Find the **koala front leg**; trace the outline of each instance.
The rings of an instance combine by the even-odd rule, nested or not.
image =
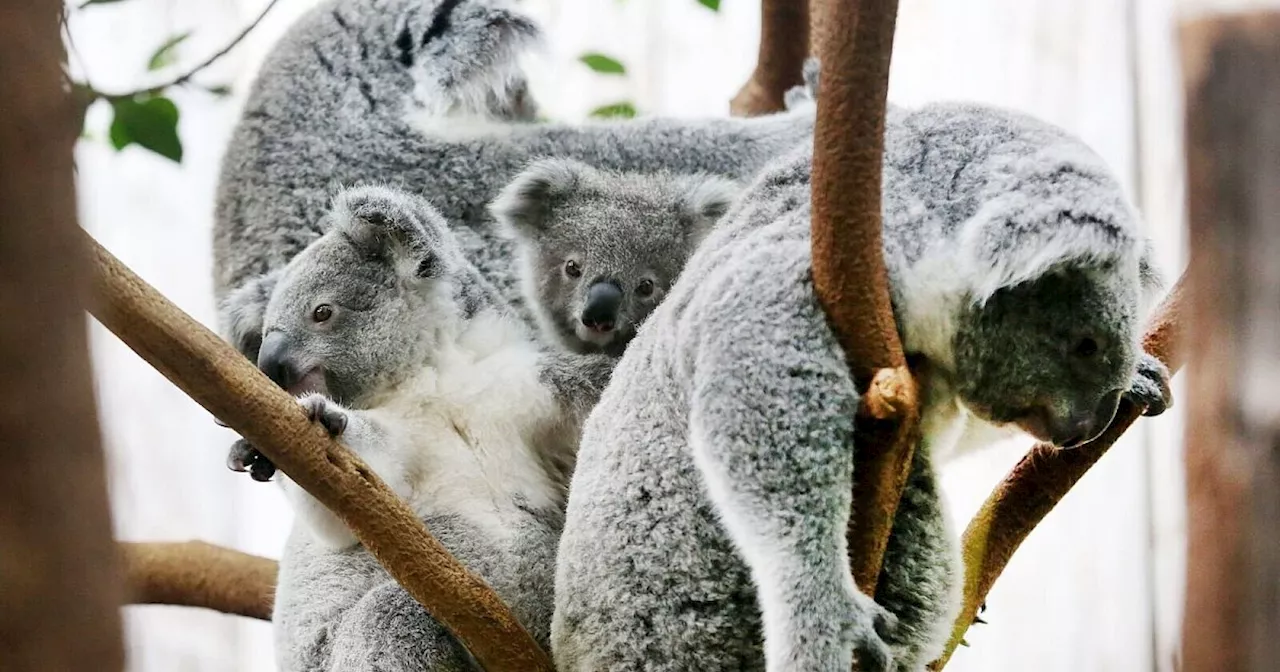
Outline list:
[[[1135,403],[1144,408],[1143,415],[1148,416],[1160,415],[1172,406],[1171,375],[1168,369],[1160,360],[1144,352],[1139,357],[1138,370],[1131,387],[1127,394]]]
[[[896,617],[857,589],[850,572],[845,534],[850,513],[853,462],[852,434],[857,395],[842,355],[813,295],[808,270],[806,249],[773,251],[734,263],[746,272],[728,273],[721,283],[708,283],[704,302],[690,306],[685,318],[692,338],[678,347],[693,353],[689,427],[692,455],[722,524],[751,571],[762,613],[766,667],[768,671],[846,672],[856,658],[862,672],[890,671],[891,653],[886,641],[894,631]]]

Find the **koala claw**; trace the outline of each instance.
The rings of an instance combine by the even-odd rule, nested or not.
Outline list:
[[[270,481],[275,472],[275,465],[244,439],[234,442],[229,451],[226,463],[229,469],[242,473],[247,471],[255,481],[264,482]]]
[[[346,411],[334,402],[321,394],[313,393],[299,399],[299,403],[307,413],[309,419],[313,422],[319,422],[328,432],[333,437],[337,437],[343,434],[347,426],[348,419]]]
[[[1126,394],[1134,403],[1144,407],[1143,416],[1158,416],[1173,406],[1173,401],[1170,383],[1170,373],[1163,363],[1151,355],[1144,353],[1139,360],[1138,371],[1131,388]]]
[[[898,626],[898,620],[896,616],[869,597],[859,594],[856,600],[857,604],[854,617],[848,621],[847,634],[853,645],[854,656],[857,663],[857,669],[863,672],[886,672],[893,669],[892,663],[893,657],[889,641],[893,638]]]

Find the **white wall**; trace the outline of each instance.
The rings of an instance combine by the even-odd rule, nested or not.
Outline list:
[[[1142,207],[1166,268],[1175,274],[1183,265],[1180,97],[1172,29],[1172,0],[902,0],[889,98],[900,104],[960,98],[1001,104],[1033,113],[1079,133],[1104,156]],[[1024,545],[990,595],[985,625],[975,627],[948,670],[1168,671],[1180,621],[1183,531],[1180,416],[1175,412],[1142,423],[1096,467]],[[277,490],[224,469],[225,449],[235,437],[94,323],[92,337],[119,537],[142,540],[197,538],[276,557],[291,516]],[[550,116],[576,119],[595,106],[629,97],[645,112],[678,115],[720,114],[753,67],[759,19],[757,2],[725,0],[718,15],[689,0],[523,0],[553,35],[548,50],[531,63],[535,93]],[[186,158],[181,167],[133,147],[117,154],[104,144],[107,110],[94,109],[89,118],[93,138],[78,147],[81,215],[87,229],[142,276],[204,323],[212,325],[210,233],[217,162],[255,68],[278,35],[316,0],[285,0],[243,46],[201,78],[205,83],[236,83],[236,97],[219,101],[197,91],[178,93]],[[120,92],[165,76],[142,77],[149,52],[170,34],[195,27],[177,70],[218,48],[264,7],[264,0],[131,0],[78,13],[72,27],[76,49],[98,88]],[[271,670],[270,627],[265,623],[177,607],[129,607],[127,622],[133,671]],[[1015,442],[963,460],[944,474],[960,528],[1026,446]],[[616,55],[631,69],[627,78],[601,78],[574,61],[587,49]]]

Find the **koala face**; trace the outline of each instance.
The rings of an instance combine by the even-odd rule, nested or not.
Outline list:
[[[335,198],[326,233],[291,261],[279,274],[264,310],[257,366],[280,386],[295,395],[317,391],[349,406],[360,407],[422,366],[430,364],[442,341],[494,297],[462,255],[461,249],[436,212],[415,196],[387,189],[367,187],[343,191]]]
[[[739,188],[734,183],[715,177],[607,173],[575,161],[555,159],[538,162],[519,175],[495,200],[490,210],[520,245],[526,294],[545,331],[572,351],[620,355],[639,327],[671,287],[699,242],[729,206]]]
[[[1076,447],[1098,436],[1114,418],[1121,396],[1130,387],[1140,356],[1137,286],[1107,269],[1070,269],[1056,271],[993,293],[984,304],[962,310],[954,341],[955,365],[961,401],[976,415],[995,424],[1014,424],[1039,439],[1064,447]]]

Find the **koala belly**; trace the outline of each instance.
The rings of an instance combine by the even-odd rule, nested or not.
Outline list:
[[[730,672],[764,670],[760,616],[748,571],[717,520],[689,451],[684,419],[673,411],[674,391],[659,383],[610,387],[586,426],[572,484],[556,574],[556,609],[552,627],[552,649],[558,669],[564,672],[643,670]],[[652,364],[646,353],[629,352],[614,375],[656,383],[636,373]]]

